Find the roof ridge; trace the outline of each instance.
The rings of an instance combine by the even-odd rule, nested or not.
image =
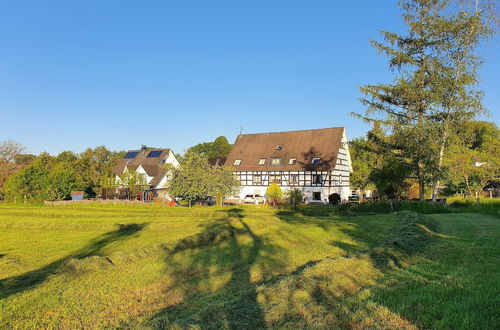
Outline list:
[[[345,129],[345,127],[343,126],[337,126],[335,127],[331,127],[311,129],[294,130],[284,131],[266,132],[258,133],[254,133],[240,134],[237,136],[247,135],[251,135],[270,134],[289,133],[297,132],[312,131],[326,130],[333,129]]]

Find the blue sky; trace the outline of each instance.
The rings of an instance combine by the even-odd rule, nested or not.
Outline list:
[[[104,145],[113,150],[138,148],[141,144],[171,148],[179,152],[194,144],[225,134],[232,143],[243,125],[243,133],[249,133],[345,126],[350,137],[363,135],[368,127],[349,115],[351,111],[363,112],[358,87],[364,84],[391,81],[386,60],[370,46],[369,39],[379,39],[379,30],[402,31],[400,12],[395,1],[342,1],[113,1],[109,0],[61,1],[17,1],[0,1],[0,140],[13,139],[25,144],[33,154],[45,151],[56,154],[64,150],[82,151],[86,148]],[[485,60],[481,75],[481,86],[486,93],[485,102],[491,113],[490,121],[500,122],[500,42],[497,38],[482,45],[480,50]]]

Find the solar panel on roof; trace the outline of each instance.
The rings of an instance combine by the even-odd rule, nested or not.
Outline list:
[[[161,155],[162,151],[160,150],[153,150],[155,151],[151,151],[148,155],[147,157],[150,158],[159,157]]]
[[[126,159],[135,158],[138,154],[140,152],[129,152],[122,158]]]

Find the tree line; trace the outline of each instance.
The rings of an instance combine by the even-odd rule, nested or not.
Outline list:
[[[440,175],[441,181],[439,188],[440,195],[448,196],[456,194],[477,197],[485,193],[485,188],[500,189],[500,130],[495,123],[482,121],[472,121],[463,124],[453,135],[449,141],[443,157],[443,164]],[[349,142],[351,156],[353,164],[353,172],[351,176],[351,188],[361,191],[361,196],[368,190],[375,191],[378,198],[403,199],[419,197],[418,176],[408,159],[397,153],[391,152],[391,146],[397,143],[398,136],[385,134],[380,125],[376,125],[363,137],[355,138]],[[432,198],[433,188],[431,182],[425,187],[426,193],[425,198]]]
[[[30,154],[26,154],[26,147],[16,141],[2,141],[0,145],[0,199],[7,199],[11,201],[41,201],[46,200],[51,201],[71,199],[71,191],[83,191],[86,198],[101,197],[103,189],[116,186],[112,169],[121,158],[125,155],[126,151],[112,151],[104,146],[89,148],[80,154],[70,151],[64,151],[55,156],[44,152],[37,156]],[[216,188],[222,184],[228,185],[230,179],[224,169],[214,169],[208,162],[208,158],[227,157],[232,147],[225,136],[217,137],[213,142],[203,142],[187,149],[184,155],[177,155],[181,164],[181,168],[173,170],[174,183],[179,183],[179,175],[183,175],[182,170],[198,171],[202,170],[206,171],[205,177],[219,180],[218,183],[211,183],[213,189],[208,189],[207,184],[203,183],[194,186],[203,188],[198,192],[197,198],[206,197],[217,189],[224,195],[230,188]],[[132,171],[125,178],[125,183],[130,183],[132,193],[127,197],[134,198],[137,192],[148,188],[146,183]],[[188,191],[180,191],[184,186],[177,187],[172,186],[173,191],[179,196],[193,198],[193,194]],[[190,169],[192,164],[198,164],[198,168]]]

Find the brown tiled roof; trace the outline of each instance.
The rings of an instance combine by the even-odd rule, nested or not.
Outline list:
[[[128,153],[133,152],[138,152],[137,156],[133,158],[124,158],[120,159],[114,167],[112,171],[113,174],[121,177],[126,167],[132,170],[136,170],[140,165],[145,171],[148,175],[154,177],[149,183],[149,185],[156,186],[161,180],[166,171],[161,167],[161,160],[168,156],[170,149],[150,149],[148,150],[129,150]],[[160,155],[157,157],[147,157],[151,151],[161,151]]]
[[[243,134],[238,136],[230,153],[225,164],[229,167],[236,171],[289,171],[312,170],[334,170],[344,130],[343,127],[330,128],[282,132],[251,134]],[[281,158],[281,165],[271,165],[271,158]],[[319,164],[313,166],[312,161],[313,158],[320,158]],[[290,158],[296,158],[295,164],[289,164]],[[266,159],[265,165],[259,165],[260,159]],[[235,160],[241,160],[240,165],[236,166],[234,164]],[[282,145],[282,149],[277,149],[277,145]]]
[[[157,173],[149,183],[149,185],[156,187],[159,184],[166,172],[166,170],[160,167],[158,167],[158,171]]]
[[[216,158],[209,158],[208,161],[210,165],[217,166],[224,166],[225,163],[227,159],[226,157],[218,157]]]

